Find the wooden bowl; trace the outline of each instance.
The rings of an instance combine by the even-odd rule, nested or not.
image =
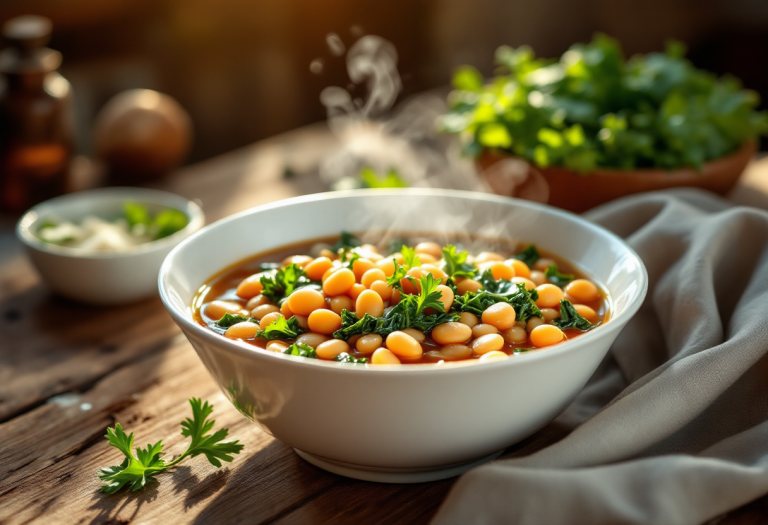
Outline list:
[[[616,198],[638,193],[685,186],[706,189],[719,194],[726,194],[734,185],[756,151],[756,142],[747,142],[730,155],[705,163],[700,171],[690,168],[669,171],[660,169],[623,170],[599,169],[589,173],[581,174],[562,167],[537,168],[518,158],[499,151],[485,151],[477,161],[478,169],[494,193],[543,202],[574,212],[580,213]]]

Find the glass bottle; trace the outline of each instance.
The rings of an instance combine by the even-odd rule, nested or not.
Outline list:
[[[69,164],[73,154],[74,134],[72,91],[69,83],[57,70],[61,62],[61,53],[45,47],[50,38],[52,25],[50,19],[31,15],[11,19],[3,26],[2,33],[8,47],[0,53],[0,211],[18,213],[37,203],[65,192],[69,181]]]

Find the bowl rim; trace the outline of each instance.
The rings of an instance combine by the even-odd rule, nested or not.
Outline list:
[[[50,254],[69,258],[90,260],[99,259],[119,259],[158,251],[173,246],[202,228],[206,222],[204,212],[196,202],[176,194],[161,190],[138,187],[107,187],[84,190],[59,196],[42,202],[27,210],[19,219],[16,226],[17,237],[29,248]],[[166,206],[182,212],[188,217],[188,224],[182,229],[166,237],[133,246],[128,249],[114,252],[94,252],[43,242],[33,231],[33,226],[41,219],[47,215],[55,212],[60,205],[79,200],[125,201],[129,200]]]
[[[546,205],[499,195],[460,190],[421,188],[405,188],[401,189],[364,189],[327,192],[289,198],[253,207],[220,219],[189,236],[171,250],[162,263],[158,276],[159,295],[166,309],[185,334],[189,331],[213,344],[217,348],[243,356],[282,360],[286,366],[293,366],[301,368],[312,367],[332,373],[389,373],[398,372],[411,375],[468,373],[493,367],[516,366],[530,361],[553,359],[566,352],[574,351],[591,343],[597,337],[593,334],[606,335],[621,330],[642,306],[648,290],[648,274],[642,259],[623,239],[608,230],[573,213]],[[607,236],[620,245],[636,261],[639,271],[639,285],[635,294],[624,310],[608,322],[572,340],[538,351],[520,354],[511,359],[482,363],[474,361],[466,361],[404,365],[374,365],[369,364],[349,366],[336,362],[282,354],[269,351],[245,343],[227,339],[200,325],[185,315],[189,306],[183,312],[176,309],[170,300],[164,281],[169,273],[176,254],[209,230],[251,214],[281,207],[316,201],[373,195],[401,195],[454,197],[505,204],[513,203],[517,206],[555,215],[576,222],[602,236]]]

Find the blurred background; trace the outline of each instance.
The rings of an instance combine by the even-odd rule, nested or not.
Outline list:
[[[455,66],[471,63],[487,75],[493,71],[493,51],[501,44],[532,46],[539,56],[557,57],[573,43],[588,41],[597,30],[615,37],[622,43],[626,54],[662,50],[668,38],[686,41],[693,64],[717,73],[731,73],[768,100],[768,75],[765,68],[768,55],[768,0],[471,0],[389,0],[385,2],[284,0],[6,0],[0,1],[0,23],[20,14],[39,14],[50,18],[55,26],[50,46],[63,54],[62,74],[71,82],[75,97],[77,147],[80,154],[90,154],[94,116],[113,95],[130,88],[151,88],[175,97],[191,116],[194,126],[194,147],[186,162],[195,162],[296,127],[325,119],[326,111],[318,97],[324,86],[349,86],[343,57],[334,56],[325,41],[328,33],[336,33],[347,48],[363,34],[378,34],[396,45],[403,84],[400,99],[421,91],[447,86]]]

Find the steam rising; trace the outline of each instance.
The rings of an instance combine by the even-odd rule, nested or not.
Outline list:
[[[358,176],[362,168],[369,167],[382,174],[394,168],[411,187],[432,187],[483,190],[471,161],[461,156],[458,146],[452,138],[438,133],[435,126],[436,119],[447,110],[443,96],[431,92],[408,100],[395,107],[395,103],[402,88],[401,78],[397,69],[398,56],[393,44],[380,37],[367,34],[355,42],[346,53],[347,73],[354,85],[365,85],[365,96],[361,99],[352,97],[349,90],[335,86],[325,88],[319,97],[327,110],[328,124],[341,143],[341,147],[320,164],[320,177],[330,185],[344,178],[353,178]],[[337,34],[329,34],[326,40],[333,53],[341,43]]]
[[[369,167],[382,174],[393,168],[412,187],[423,187],[487,191],[471,160],[461,155],[460,146],[454,137],[436,132],[436,121],[447,109],[444,94],[429,93],[406,100],[394,106],[403,85],[397,69],[398,55],[393,45],[380,37],[368,35],[360,38],[347,50],[346,63],[349,77],[356,86],[365,85],[365,94],[362,99],[353,98],[349,90],[334,86],[323,89],[320,98],[327,110],[328,125],[340,142],[340,148],[321,163],[320,172],[322,179],[330,184],[344,178],[357,178],[362,168]],[[448,197],[442,199],[411,198],[399,200],[386,199],[387,205],[366,204],[366,209],[354,214],[357,220],[354,231],[363,232],[363,241],[382,246],[406,232],[411,242],[430,240],[442,243],[456,243],[473,252],[491,249],[506,251],[513,249],[517,234],[535,226],[532,213],[509,213],[509,208],[490,205],[479,211],[476,203]],[[524,161],[512,159],[495,164],[490,173],[496,191],[546,202],[548,191],[545,179]],[[331,33],[327,40],[332,52],[338,48],[337,35]]]

